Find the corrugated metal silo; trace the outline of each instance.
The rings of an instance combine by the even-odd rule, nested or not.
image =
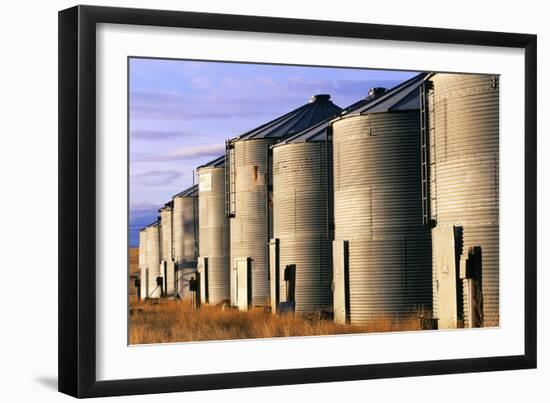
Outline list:
[[[423,223],[421,185],[419,87],[428,75],[420,74],[391,90],[377,99],[349,111],[333,123],[335,240],[334,245],[334,318],[338,323],[371,324],[382,318],[396,318],[415,313],[420,309],[431,308],[432,297],[431,280],[431,255],[430,228]]]
[[[161,257],[160,255],[161,263],[161,268],[160,266],[161,273],[164,279],[164,288],[168,296],[173,296],[175,291],[176,284],[175,269],[173,258],[173,227],[172,223],[173,215],[173,207],[172,209],[173,202],[171,201],[163,206],[159,211],[160,215],[160,227]]]
[[[145,284],[141,284],[145,289],[145,294],[147,298],[161,298],[161,287],[157,285],[157,278],[162,276],[160,270],[160,244],[159,223],[158,221],[145,228],[146,238],[146,261]]]
[[[427,119],[430,124],[429,136],[431,219],[437,224],[432,233],[434,256],[434,313],[439,319],[440,327],[455,327],[462,316],[465,326],[499,326],[499,100],[498,75],[444,74],[437,73],[431,78],[432,87],[426,90]]]
[[[249,306],[264,306],[270,304],[269,265],[269,241],[272,236],[272,216],[270,202],[272,175],[270,148],[276,141],[305,129],[340,112],[341,109],[330,101],[330,96],[324,94],[312,97],[309,103],[228,142],[226,157],[227,187],[227,199],[226,208],[230,218],[230,231],[231,303],[245,310]],[[239,289],[244,291],[238,293]]]
[[[332,254],[331,243],[333,238],[332,173],[332,142],[327,140],[330,121],[322,122],[282,141],[273,147],[273,236],[270,260],[272,289],[272,310],[276,309],[279,303],[285,303],[290,308],[294,307],[295,312],[302,314],[324,310],[332,310]]]
[[[208,303],[215,304],[230,300],[229,241],[229,219],[226,214],[225,207],[225,170],[224,166],[225,156],[223,156],[197,168],[199,188],[198,196],[199,200],[199,220],[200,226],[199,261],[198,265],[200,276],[201,300]]]
[[[198,211],[198,186],[194,185],[178,194],[173,197],[173,228],[174,250],[174,262],[176,267],[177,283],[177,289],[179,297],[186,300],[192,296],[189,287],[189,281],[194,278],[197,268],[199,220]]]
[[[334,234],[332,163],[332,136],[331,119],[327,119],[305,130],[282,140],[273,147],[273,220],[274,238],[271,242],[270,258],[271,305],[274,312],[280,303],[286,304],[286,310],[294,308],[295,312],[302,314],[333,310],[332,286],[332,242]],[[348,107],[346,111],[374,100],[386,92],[384,88],[371,89],[368,97]]]

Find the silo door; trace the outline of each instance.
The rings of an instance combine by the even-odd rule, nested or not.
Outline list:
[[[237,306],[240,311],[248,311],[249,300],[248,296],[249,290],[249,280],[250,258],[237,258],[236,261],[236,269],[237,285],[236,283],[237,296],[236,300]]]
[[[208,281],[208,257],[199,257],[198,264],[198,268],[200,283],[199,285],[200,289],[200,296],[201,302],[207,303],[209,302]]]
[[[436,287],[438,328],[442,329],[457,328],[458,324],[457,283],[457,276],[455,248],[455,231],[453,226],[449,225],[445,226],[437,226],[432,231],[433,252],[434,270],[436,278]]]
[[[270,287],[271,307],[271,313],[275,314],[277,311],[279,303],[279,239],[271,239],[269,246],[269,251],[270,255],[269,260]]]
[[[348,286],[347,282],[348,274],[348,255],[349,245],[348,241],[333,241],[333,299],[334,319],[336,323],[343,324],[347,323],[348,311],[348,299],[347,292]]]

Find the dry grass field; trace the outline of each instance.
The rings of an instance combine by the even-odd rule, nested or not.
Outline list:
[[[356,326],[338,325],[332,321],[318,318],[308,319],[288,314],[282,315],[273,315],[260,309],[254,309],[248,312],[241,312],[237,310],[218,306],[202,305],[200,309],[194,310],[189,302],[169,300],[161,301],[156,303],[148,302],[137,302],[134,298],[131,303],[130,314],[130,344],[141,344],[192,341],[220,340],[301,336],[329,335],[352,333],[382,332],[420,330],[420,322],[416,314],[407,319],[395,320],[389,318],[382,320],[371,326]]]
[[[130,281],[129,287],[130,297],[130,344],[142,344],[193,341],[222,340],[257,338],[328,335],[352,333],[382,332],[420,330],[420,322],[417,315],[413,315],[409,318],[398,320],[388,317],[370,326],[357,326],[339,325],[330,320],[317,318],[307,319],[289,314],[281,315],[273,315],[260,309],[254,309],[248,312],[241,312],[235,309],[219,306],[203,305],[196,311],[188,301],[163,300],[154,302],[137,301],[133,281]],[[130,263],[129,274],[138,273],[138,248],[129,248]]]

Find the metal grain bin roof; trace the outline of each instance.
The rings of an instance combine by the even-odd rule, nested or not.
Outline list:
[[[213,160],[206,163],[196,168],[199,169],[209,167],[223,167],[225,163],[225,155],[221,155],[223,156],[218,157]]]
[[[244,140],[268,138],[281,138],[301,131],[315,124],[328,118],[333,117],[340,113],[342,109],[333,103],[330,99],[330,95],[326,94],[319,94],[311,97],[310,101],[296,109],[271,121],[241,135],[231,140]]]
[[[368,98],[349,107],[342,113],[347,116],[381,112],[415,110],[419,109],[419,88],[421,84],[431,76],[431,73],[421,73],[400,84],[373,101]]]
[[[398,85],[390,90],[379,87],[371,88],[367,97],[356,102],[343,109],[340,113],[342,115],[349,115],[387,111],[418,109],[418,91],[415,91],[426,78],[428,74],[422,73]],[[330,127],[334,117],[328,117],[328,118],[302,131],[281,140],[274,147],[281,145],[293,143],[307,142],[326,141],[329,134],[328,128]]]
[[[180,197],[196,197],[198,194],[198,185],[194,185],[173,196],[173,198]]]

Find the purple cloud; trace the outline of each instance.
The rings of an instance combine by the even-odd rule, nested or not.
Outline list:
[[[154,170],[145,172],[132,175],[132,182],[136,184],[148,186],[160,186],[172,183],[183,175],[183,172],[178,171],[174,170],[167,170],[163,171],[159,170]]]

